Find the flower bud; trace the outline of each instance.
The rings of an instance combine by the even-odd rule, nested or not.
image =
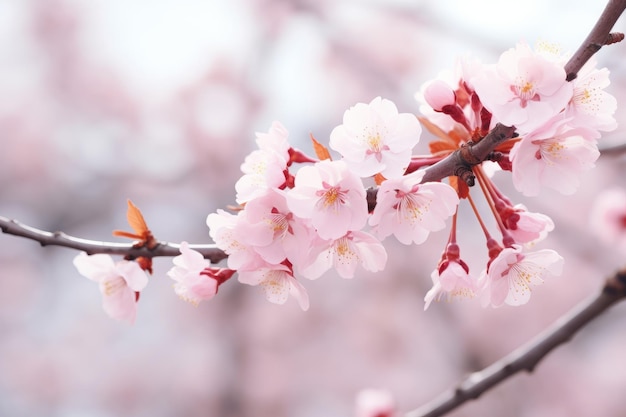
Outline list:
[[[452,88],[444,82],[440,80],[433,80],[424,88],[424,98],[429,105],[436,111],[441,112],[444,106],[453,105],[456,103],[456,97]]]

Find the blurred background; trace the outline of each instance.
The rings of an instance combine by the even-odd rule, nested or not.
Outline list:
[[[43,229],[98,240],[113,240],[112,229],[126,229],[126,198],[140,207],[157,240],[209,243],[206,215],[233,202],[240,163],[254,147],[254,132],[266,132],[273,120],[279,120],[289,129],[291,144],[310,153],[309,132],[324,144],[348,107],[380,95],[394,101],[401,112],[419,112],[413,96],[419,87],[467,53],[489,63],[520,40],[548,40],[573,53],[595,22],[605,2],[540,1],[364,0],[105,0],[0,0],[0,215]],[[507,174],[494,178],[511,199],[552,217],[557,229],[536,248],[555,248],[566,260],[564,272],[535,290],[529,304],[517,308],[483,309],[478,302],[435,303],[424,313],[422,302],[448,233],[437,232],[422,246],[405,247],[388,238],[389,262],[383,274],[361,273],[350,281],[330,274],[305,284],[311,297],[311,309],[304,314],[292,298],[283,307],[267,303],[259,289],[228,281],[214,299],[195,307],[177,298],[167,275],[172,259],[155,259],[154,274],[142,295],[135,325],[114,321],[104,314],[97,285],[78,274],[72,264],[76,251],[0,234],[0,416],[162,416],[351,417],[356,393],[365,388],[387,388],[393,393],[401,410],[415,409],[472,371],[481,369],[530,339],[580,301],[599,291],[604,278],[624,264],[624,255],[601,243],[587,225],[592,200],[605,188],[624,185],[625,155],[606,153],[583,179],[579,192],[570,197],[549,193],[527,200],[513,191]],[[533,375],[520,374],[450,416],[625,416],[626,362],[624,358],[626,305],[618,305],[540,363]],[[462,254],[476,274],[484,267],[486,251],[476,222],[465,209],[459,228]],[[610,91],[623,104],[626,99],[625,44],[602,49],[596,59],[613,73]],[[602,136],[602,148],[624,143],[623,128]],[[622,105],[615,116],[623,127],[626,115]],[[624,17],[613,30],[626,32]],[[429,138],[425,135],[419,146],[424,153]]]

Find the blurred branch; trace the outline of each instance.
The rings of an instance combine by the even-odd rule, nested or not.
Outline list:
[[[467,401],[478,398],[482,394],[518,372],[524,370],[530,373],[544,357],[555,348],[571,339],[579,330],[614,304],[626,297],[626,266],[606,280],[604,287],[598,295],[582,303],[555,322],[551,327],[547,329],[534,340],[512,352],[507,356],[478,372],[473,373],[455,387],[446,392],[431,402],[413,411],[407,413],[404,417],[432,417],[441,416],[458,407]]]
[[[600,50],[602,46],[621,41],[625,35],[616,33],[610,33],[613,26],[626,8],[626,0],[609,0],[603,12],[587,37],[565,66],[566,75],[566,79],[570,81],[576,78],[579,71],[582,67],[594,54]]]
[[[139,257],[145,257],[150,258],[162,256],[174,257],[180,254],[180,245],[166,242],[159,242],[152,250],[145,247],[136,247],[132,244],[89,240],[71,236],[61,232],[49,232],[25,225],[17,221],[0,216],[0,229],[4,233],[29,239],[39,242],[41,246],[60,246],[83,251],[89,254],[100,253],[115,255],[124,255],[132,259]],[[217,263],[228,256],[214,244],[190,244],[189,247],[199,252],[213,263]]]
[[[626,143],[618,145],[601,148],[600,147],[600,151],[602,155],[620,155],[626,153]]]

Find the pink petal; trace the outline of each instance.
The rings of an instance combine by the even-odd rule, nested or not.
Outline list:
[[[146,274],[136,262],[132,261],[120,261],[117,265],[117,270],[124,279],[129,287],[134,291],[138,292],[144,289],[148,282],[148,278]]]
[[[135,292],[127,287],[120,287],[120,289],[113,292],[109,295],[104,294],[102,304],[104,311],[111,317],[118,320],[124,320],[133,324],[135,320],[137,309]]]
[[[290,293],[297,301],[299,305],[303,311],[307,311],[309,308],[309,299],[307,291],[304,287],[299,281],[292,277],[289,278],[290,286]]]
[[[110,255],[102,254],[88,255],[84,252],[80,252],[74,259],[73,262],[79,273],[93,281],[100,282],[115,269],[115,263]]]
[[[210,266],[210,262],[205,259],[200,253],[190,248],[187,242],[181,242],[180,246],[180,250],[181,254],[173,259],[173,263],[178,266],[183,267],[189,270],[198,271],[202,270],[208,266]]]

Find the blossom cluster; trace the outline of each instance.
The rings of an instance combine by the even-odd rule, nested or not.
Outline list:
[[[316,279],[332,268],[343,278],[352,278],[359,267],[372,272],[383,270],[387,260],[387,253],[381,241],[392,234],[406,244],[424,242],[430,232],[445,228],[445,219],[454,214],[459,200],[454,188],[442,183],[421,183],[423,172],[405,173],[410,163],[413,149],[421,136],[421,126],[414,115],[399,112],[391,101],[377,97],[368,104],[359,103],[345,113],[342,124],[335,128],[330,135],[330,148],[340,153],[343,158],[332,160],[328,149],[317,143],[318,158],[314,159],[291,147],[288,141],[288,132],[282,124],[275,122],[267,133],[257,134],[258,148],[247,157],[241,168],[244,174],[236,184],[238,209],[235,214],[222,210],[210,214],[207,219],[211,237],[228,255],[228,268],[237,270],[240,283],[261,286],[269,302],[283,304],[291,294],[305,311],[309,305],[308,297],[300,278]],[[377,204],[370,213],[364,180],[376,175],[381,179]],[[307,163],[296,169],[297,163]]]
[[[175,280],[175,292],[193,304],[216,295],[219,286],[236,272],[239,282],[260,287],[268,301],[283,305],[291,295],[305,311],[310,306],[303,279],[316,279],[332,269],[343,278],[353,278],[359,268],[372,272],[384,270],[388,257],[382,242],[391,235],[405,245],[425,243],[430,233],[446,228],[448,218],[452,218],[448,241],[441,257],[431,276],[434,285],[425,297],[426,308],[435,298],[480,298],[484,306],[519,305],[528,302],[532,288],[550,276],[560,274],[564,259],[552,249],[529,250],[555,227],[550,217],[529,211],[524,205],[512,203],[496,186],[490,176],[494,170],[511,171],[514,187],[526,196],[537,196],[545,188],[571,195],[577,188],[581,174],[592,167],[599,155],[597,144],[600,132],[615,129],[615,99],[604,90],[609,85],[608,72],[589,61],[573,81],[567,81],[564,67],[567,57],[545,43],[534,49],[523,42],[502,54],[496,64],[484,64],[475,59],[461,59],[455,70],[425,84],[416,95],[423,117],[399,112],[394,102],[377,96],[370,103],[358,103],[344,113],[342,123],[330,132],[329,149],[311,137],[316,157],[309,156],[289,144],[289,131],[279,122],[274,122],[266,133],[256,133],[257,148],[241,164],[242,175],[235,185],[237,207],[207,215],[210,238],[228,255],[227,268],[215,268],[183,241],[181,251],[168,275]],[[498,144],[485,161],[468,164],[479,186],[471,189],[456,176],[423,181],[430,166],[484,139],[497,124],[515,127],[515,136]],[[484,270],[472,274],[457,241],[457,207],[464,200],[470,204],[483,231],[487,255]],[[123,287],[125,307],[145,285],[126,264],[115,267],[105,262],[97,275],[82,254],[75,262],[80,272],[101,283],[105,297]],[[475,203],[476,193],[481,193],[497,223],[497,234],[487,228]],[[437,138],[429,144],[430,155],[413,154],[422,134],[422,125]],[[134,319],[134,311],[120,307],[114,317]],[[333,159],[331,150],[340,155]]]
[[[447,73],[425,85],[416,96],[424,104],[420,107],[430,126],[436,126],[440,140],[430,145],[433,155],[444,158],[457,148],[478,142],[498,123],[515,127],[517,136],[498,145],[493,155],[501,170],[511,171],[513,186],[525,196],[536,196],[546,188],[568,195],[576,192],[581,174],[593,167],[599,153],[597,142],[601,132],[617,128],[615,120],[616,100],[604,90],[609,84],[608,69],[597,69],[593,59],[585,65],[574,80],[567,82],[564,66],[568,58],[551,45],[540,44],[534,49],[523,42],[502,54],[497,64],[483,64],[474,59],[461,59],[454,74]],[[531,252],[526,251],[543,238],[555,227],[550,218],[543,214],[530,212],[521,204],[514,205],[495,185],[487,174],[492,168],[485,162],[473,167],[478,183],[496,221],[501,239],[494,238],[483,224],[468,189],[458,191],[470,202],[484,231],[488,253],[487,266],[476,279],[470,277],[468,265],[462,260],[454,229],[437,269],[432,273],[433,287],[426,296],[426,305],[445,294],[449,297],[473,297],[480,294],[484,305],[519,305],[528,302],[532,287],[542,282],[545,277],[561,273],[563,258],[554,251],[547,249]]]

